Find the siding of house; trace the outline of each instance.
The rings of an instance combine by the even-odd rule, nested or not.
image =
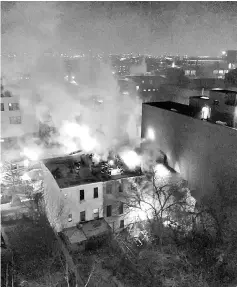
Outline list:
[[[79,185],[67,188],[63,188],[61,191],[65,199],[66,206],[69,214],[73,215],[72,216],[72,221],[66,223],[67,227],[71,227],[75,225],[80,222],[80,212],[85,211],[86,215],[86,221],[94,220],[94,216],[93,211],[95,209],[99,209],[99,217],[101,218],[103,215],[103,182],[95,182],[97,183],[92,183]],[[94,198],[94,188],[98,187],[98,198]],[[84,200],[80,201],[80,190],[84,190]]]

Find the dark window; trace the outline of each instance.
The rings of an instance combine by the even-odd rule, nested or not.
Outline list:
[[[10,103],[8,104],[9,108],[9,111],[13,111],[21,109],[19,107],[19,103]]]
[[[80,221],[82,222],[86,220],[86,216],[85,211],[81,211],[83,212],[80,212]]]
[[[19,117],[12,117],[8,118],[10,119],[10,124],[21,124],[21,116],[17,116]]]
[[[84,190],[80,190],[80,201],[84,200]]]
[[[120,220],[120,228],[124,228],[124,220]]]
[[[119,206],[119,214],[123,214],[123,203],[121,202]]]
[[[123,192],[123,189],[122,184],[119,184],[119,192]]]
[[[108,205],[106,209],[106,216],[108,217],[112,216],[112,205]]]
[[[68,217],[68,222],[71,222],[72,220],[72,214],[69,214]]]
[[[106,189],[106,193],[108,194],[112,194],[112,185],[111,184],[107,184]]]
[[[228,94],[225,99],[225,103],[226,105],[235,106],[236,104],[236,94]]]
[[[94,218],[94,219],[98,219],[99,217],[99,209],[95,209],[93,210]]]
[[[4,103],[1,103],[1,111],[4,111]]]
[[[98,198],[98,187],[97,187],[95,188],[94,189],[94,198]]]

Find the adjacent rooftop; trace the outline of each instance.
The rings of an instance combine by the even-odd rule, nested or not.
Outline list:
[[[163,109],[168,110],[189,116],[193,116],[193,110],[190,106],[174,102],[168,101],[164,101],[166,102],[152,102],[144,103],[144,105],[147,105],[157,107]]]

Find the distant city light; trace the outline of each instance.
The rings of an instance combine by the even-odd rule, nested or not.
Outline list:
[[[148,128],[147,133],[147,138],[153,141],[154,139],[155,141],[155,133],[153,129],[152,128]]]
[[[226,55],[226,51],[222,51],[222,55]]]

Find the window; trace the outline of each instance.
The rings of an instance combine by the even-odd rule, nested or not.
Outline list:
[[[72,214],[69,214],[68,217],[68,222],[71,222],[72,220]]]
[[[94,198],[98,198],[98,187],[97,187],[95,188],[94,189]]]
[[[119,214],[123,214],[123,203],[121,202],[119,206]]]
[[[185,70],[185,75],[189,75],[190,74],[190,70]]]
[[[112,185],[111,184],[107,184],[106,189],[106,194],[112,194]]]
[[[196,71],[195,70],[191,70],[191,75],[196,75]]]
[[[224,74],[224,70],[219,70],[219,74]]]
[[[120,228],[124,228],[124,220],[120,220]]]
[[[235,106],[236,100],[236,94],[232,93],[229,93],[225,98],[225,104],[231,106]]]
[[[111,217],[112,215],[112,205],[108,205],[106,208],[106,215],[107,217]]]
[[[94,219],[98,219],[99,217],[99,209],[95,209],[93,210],[94,218]]]
[[[153,81],[151,80],[148,81],[150,82],[148,83],[153,84]]]
[[[142,80],[143,85],[144,84],[144,80]]]
[[[10,122],[10,124],[21,124],[21,116],[17,116],[19,117],[11,117],[9,118]]]
[[[214,74],[218,74],[218,70],[214,70],[213,73]]]
[[[82,222],[86,220],[86,218],[85,211],[81,211],[83,212],[80,212],[80,222]]]
[[[123,192],[123,189],[122,184],[119,184],[119,192]]]
[[[136,86],[136,90],[138,91],[139,90],[139,86]]]
[[[4,111],[4,103],[1,103],[1,111]]]
[[[19,110],[19,103],[10,103],[8,104],[9,108],[9,111],[12,111]]]
[[[84,200],[84,190],[80,190],[80,201]]]

